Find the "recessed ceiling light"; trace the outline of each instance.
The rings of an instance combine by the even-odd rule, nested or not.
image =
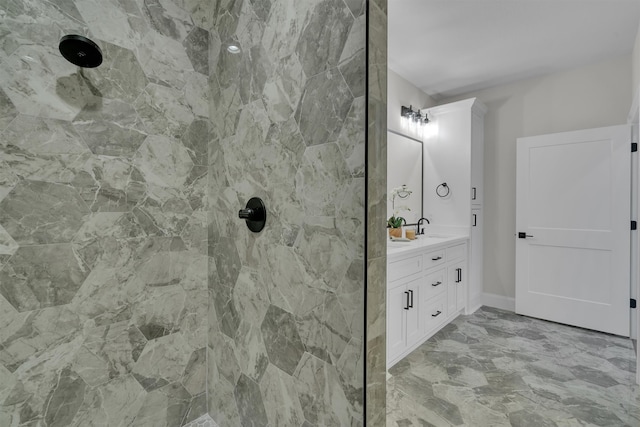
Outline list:
[[[240,52],[241,50],[239,46],[235,44],[229,44],[227,47],[227,51],[233,54],[236,54]]]

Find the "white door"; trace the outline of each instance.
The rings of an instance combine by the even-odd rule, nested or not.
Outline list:
[[[523,138],[519,138],[517,145],[516,258],[516,313],[619,335],[628,336],[630,319],[630,145],[631,129],[626,125]]]

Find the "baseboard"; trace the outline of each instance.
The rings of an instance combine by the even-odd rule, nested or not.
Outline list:
[[[485,306],[496,308],[513,312],[515,312],[515,298],[511,297],[507,297],[495,294],[487,293],[482,293],[482,304]]]

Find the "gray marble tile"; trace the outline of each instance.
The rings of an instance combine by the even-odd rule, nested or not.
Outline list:
[[[67,424],[72,426],[93,425],[100,426],[109,424],[114,425],[124,425],[134,423],[137,415],[143,404],[146,394],[137,381],[130,375],[118,377],[104,384],[86,390],[83,401],[71,423]],[[104,418],[107,413],[109,418]]]
[[[295,113],[295,117],[305,142],[309,146],[335,141],[338,136],[351,105],[353,97],[342,75],[334,69],[316,75],[308,80]]]
[[[94,328],[86,332],[86,337],[80,349],[77,353],[72,366],[82,379],[90,386],[99,386],[106,383],[115,378],[129,375],[148,341],[139,330],[125,321]]]
[[[180,380],[185,369],[189,361],[189,353],[184,350],[188,347],[182,335],[178,333],[174,333],[149,341],[140,355],[133,368],[133,374],[137,381],[148,391],[152,391]]]
[[[363,15],[356,19],[352,26],[347,40],[339,61],[339,69],[345,80],[349,86],[354,97],[359,97],[364,95],[366,90],[365,80],[366,60],[366,52],[364,48],[366,37],[366,17]]]
[[[18,114],[18,112],[8,96],[0,88],[0,131],[3,131],[11,122]]]
[[[73,119],[73,126],[83,139],[94,154],[125,157],[132,157],[147,136],[146,128],[134,109],[130,104],[117,100],[104,99],[100,105],[86,107]]]
[[[96,94],[103,98],[113,99],[117,99],[130,104],[142,93],[148,83],[148,80],[142,69],[138,60],[133,51],[105,41],[97,40],[97,41],[103,53],[103,63],[97,68],[85,69],[81,71]]]
[[[193,27],[193,22],[190,13],[179,6],[179,2],[163,0],[143,0],[141,9],[151,28],[163,35],[181,41],[185,39]]]
[[[207,372],[208,378],[208,384],[215,384],[215,386],[209,388],[208,393],[209,413],[214,420],[221,425],[241,425],[240,417],[234,393],[234,386],[235,382],[231,383],[224,378],[220,376],[217,365],[216,360],[220,361],[220,363],[225,363],[223,359],[216,358],[212,353],[211,349],[209,349],[208,358],[208,368]]]
[[[23,246],[18,249],[0,273],[0,292],[18,311],[27,311],[46,307],[57,306],[69,303],[82,284],[88,273],[86,268],[73,252],[70,245],[66,244],[51,245]]]
[[[347,399],[342,388],[331,386],[338,381],[338,374],[335,367],[309,354],[305,352],[294,374],[298,391],[300,402],[306,421],[314,425],[350,425],[352,421],[348,408],[344,403]]]
[[[209,43],[211,37],[209,32],[199,27],[194,27],[184,41],[183,45],[194,69],[196,71],[205,75],[209,75],[209,56],[210,47]]]
[[[146,394],[143,402],[139,411],[136,415],[135,422],[136,426],[153,427],[170,427],[182,425],[185,418],[188,414],[192,398],[182,385],[178,383],[170,384]]]
[[[135,50],[140,44],[144,36],[149,30],[149,29],[136,2],[130,2],[113,0],[97,3],[91,0],[75,0],[75,4],[84,21],[90,28],[95,37],[108,42],[128,49]],[[110,19],[103,19],[106,15]]]
[[[248,377],[243,374],[239,379],[234,389],[234,393],[241,421],[243,425],[263,426],[267,426],[268,421],[261,392],[257,384]]]
[[[150,81],[154,83],[180,89],[184,88],[184,81],[185,73],[189,71],[193,71],[193,67],[185,50],[181,43],[169,37],[150,31],[144,36],[138,49],[138,57],[141,66]]]
[[[95,97],[84,80],[76,71],[73,66],[65,61],[53,48],[41,46],[21,46],[9,57],[0,64],[0,85],[19,112],[30,115],[63,120],[70,120],[87,104],[94,101]]]
[[[270,425],[301,425],[304,420],[304,417],[300,403],[298,399],[293,378],[270,363],[260,383],[260,387],[267,416]]]
[[[291,376],[294,372],[296,367],[305,350],[296,326],[294,317],[295,316],[271,304],[261,325],[261,329],[265,339],[265,343],[269,358],[270,363],[276,366]]]
[[[389,371],[391,377],[388,382],[389,422],[402,425],[401,413],[410,421],[427,412],[436,413],[450,425],[515,425],[520,426],[601,425],[634,425],[638,391],[633,372],[610,365],[600,355],[600,362],[591,359],[602,348],[626,348],[627,357],[633,358],[633,350],[629,340],[534,319],[490,308],[483,308],[472,315],[459,318],[446,327]],[[568,359],[557,349],[580,347],[583,359]],[[485,336],[484,340],[450,340],[457,336]],[[527,332],[521,336],[513,336],[512,331]],[[597,367],[580,364],[583,360]],[[530,348],[533,343],[539,347]]]
[[[207,368],[206,359],[206,348],[202,348],[193,352],[184,370],[182,382],[189,393],[193,396],[206,392],[206,381],[207,377],[206,372]]]
[[[349,184],[350,173],[337,145],[330,143],[307,148],[302,159],[301,164],[295,177],[296,191],[298,196],[303,203],[307,216],[335,216],[337,208]]]
[[[139,169],[134,166],[131,159],[106,156],[91,156],[74,177],[72,184],[79,192],[85,202],[93,212],[127,212],[143,201],[147,189],[145,180]],[[130,234],[121,236],[126,237],[140,236],[142,234],[132,230]]]
[[[133,105],[146,128],[148,133],[156,135],[161,134],[177,139],[181,139],[186,130],[195,117],[191,108],[184,97],[183,93],[179,90],[161,85],[149,84]]]
[[[306,20],[302,25],[303,29],[297,44],[296,52],[302,64],[306,74],[310,77],[327,69],[335,67],[338,63],[346,42],[351,27],[354,21],[351,13],[344,3],[331,0],[317,1],[307,15]],[[362,47],[364,39],[360,44]]]
[[[5,151],[9,147],[14,146],[19,149],[34,155],[53,154],[85,154],[89,152],[87,146],[84,141],[73,126],[66,121],[36,117],[24,115],[19,115],[11,123],[4,132],[0,136],[0,144]]]
[[[296,253],[300,255],[302,263],[315,279],[320,279],[329,290],[337,288],[348,269],[351,263],[351,254],[348,247],[330,217],[321,217],[307,217],[295,246]],[[327,270],[326,265],[332,265],[331,269]]]
[[[351,174],[355,177],[364,177],[365,163],[365,156],[364,145],[362,142],[365,138],[365,132],[363,126],[365,119],[365,97],[359,97],[354,100],[339,135],[337,143],[344,157]]]

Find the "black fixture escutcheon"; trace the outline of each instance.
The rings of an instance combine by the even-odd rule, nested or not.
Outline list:
[[[267,213],[265,205],[261,199],[256,197],[253,197],[248,201],[245,209],[239,210],[239,218],[247,220],[245,221],[249,229],[254,232],[259,232],[265,227]]]

